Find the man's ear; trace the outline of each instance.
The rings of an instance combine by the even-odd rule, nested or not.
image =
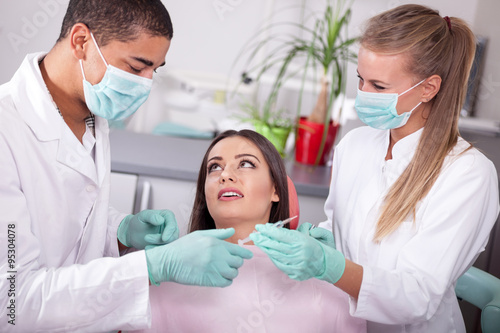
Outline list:
[[[439,92],[442,80],[440,76],[435,74],[426,79],[423,83],[423,87],[424,89],[423,93],[421,97],[422,98],[422,102],[428,102],[434,98],[438,92]]]
[[[85,24],[81,23],[76,23],[72,28],[69,34],[69,41],[72,53],[78,60],[83,59],[81,60],[86,60],[86,55],[88,48],[89,43],[91,40],[90,30]]]

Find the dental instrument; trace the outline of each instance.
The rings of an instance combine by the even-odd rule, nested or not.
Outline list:
[[[291,217],[286,219],[282,221],[279,221],[273,224],[273,226],[277,228],[281,228],[285,226],[285,225],[289,223],[294,219],[298,217],[298,215]],[[240,245],[240,246],[250,241],[251,241],[250,236],[247,236],[247,237],[241,240],[238,240],[238,245]],[[257,233],[259,232],[255,230],[251,233]]]

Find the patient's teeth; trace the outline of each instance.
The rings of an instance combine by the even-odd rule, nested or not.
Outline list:
[[[225,197],[236,196],[241,197],[243,196],[235,192],[226,192],[221,195]]]

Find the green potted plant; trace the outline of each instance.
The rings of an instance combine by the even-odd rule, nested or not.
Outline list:
[[[300,33],[283,35],[277,34],[253,44],[248,45],[254,49],[248,53],[248,69],[243,76],[243,80],[248,81],[253,75],[258,82],[263,75],[273,71],[276,75],[266,104],[273,105],[276,101],[280,90],[285,82],[292,77],[301,77],[301,87],[298,95],[295,155],[295,159],[300,163],[320,165],[325,164],[332,149],[339,126],[341,107],[335,119],[331,119],[334,101],[345,93],[347,62],[356,59],[356,54],[349,49],[356,39],[347,37],[347,28],[351,13],[352,0],[326,0],[325,10],[319,15],[311,15],[309,19],[301,23],[276,23],[268,25],[262,30],[267,30],[279,25],[287,25],[300,31]],[[315,106],[308,117],[301,117],[302,97],[306,80],[312,74],[320,85],[320,89]],[[271,42],[275,42],[260,62],[254,64],[256,57]],[[312,19],[312,26],[307,24]],[[271,108],[266,112],[273,112]]]
[[[267,100],[261,108],[258,103],[245,102],[241,104],[243,115],[238,117],[243,122],[251,123],[254,127],[255,131],[261,134],[271,141],[281,155],[284,157],[286,144],[290,133],[294,126],[294,120],[288,116],[285,109],[276,109],[275,104],[272,100]]]

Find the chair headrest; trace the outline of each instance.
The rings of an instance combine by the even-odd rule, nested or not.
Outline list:
[[[290,229],[297,229],[300,217],[300,211],[298,197],[296,190],[296,189],[293,182],[289,176],[287,176],[288,180],[288,184],[289,200],[290,217],[297,215],[298,217],[294,219],[290,222]]]

